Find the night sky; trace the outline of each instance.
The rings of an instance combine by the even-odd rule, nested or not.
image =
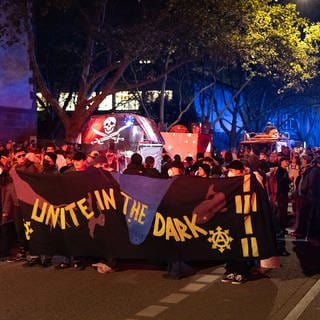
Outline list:
[[[292,2],[297,4],[297,8],[298,10],[302,15],[303,16],[308,18],[313,21],[320,21],[320,0],[294,0],[296,1],[292,1]]]

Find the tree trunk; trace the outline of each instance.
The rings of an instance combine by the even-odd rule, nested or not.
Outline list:
[[[78,138],[86,121],[83,121],[83,119],[79,118],[78,117],[74,118],[71,117],[68,122],[65,126],[65,139],[67,143],[74,143],[78,142]]]
[[[160,113],[159,120],[159,130],[162,131],[166,131],[166,128],[164,116],[165,112],[164,113],[165,103],[165,96],[166,92],[165,90],[166,88],[167,76],[166,74],[162,82],[162,84],[160,98],[160,107],[159,105],[160,110],[159,115]]]

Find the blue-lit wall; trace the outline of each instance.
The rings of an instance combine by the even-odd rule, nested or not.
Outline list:
[[[243,102],[242,96],[238,97],[238,100],[230,102],[232,99],[234,93],[226,86],[218,85],[212,88],[208,89],[200,94],[201,87],[196,85],[195,88],[195,109],[200,120],[201,118],[201,104],[205,110],[205,114],[210,114],[208,121],[212,124],[212,128],[214,135],[214,147],[220,150],[229,148],[230,143],[229,138],[225,133],[220,124],[217,120],[219,114],[221,113],[221,118],[224,126],[230,130],[232,126],[231,124],[234,117],[232,113],[237,113],[237,108],[239,108]],[[243,122],[238,114],[236,117],[236,130],[242,132]],[[230,106],[225,110],[225,106],[230,103]],[[238,138],[239,140],[242,133],[239,132]]]
[[[297,143],[304,144],[311,147],[320,146],[320,108],[312,107],[307,108],[298,105],[294,105],[284,108],[279,107],[276,111],[265,113],[266,118],[257,120],[253,123],[249,123],[250,128],[243,128],[243,123],[240,117],[238,108],[242,109],[243,100],[243,96],[240,96],[237,102],[232,102],[227,110],[224,111],[222,116],[224,125],[229,131],[231,128],[231,123],[234,117],[236,117],[236,121],[238,133],[238,141],[242,137],[244,130],[249,132],[254,131],[259,132],[263,132],[266,123],[270,122],[278,128],[279,132],[289,136],[293,144]],[[204,108],[206,114],[211,107],[209,122],[213,124],[212,127],[214,134],[214,146],[220,150],[229,148],[230,143],[229,138],[217,120],[217,112],[214,111],[213,100],[214,99],[218,112],[222,111],[232,98],[233,92],[226,86],[217,85],[213,89],[209,89],[200,97],[199,92],[200,86],[195,86],[195,106],[198,117],[201,119],[201,104]],[[267,111],[268,106],[265,107]]]
[[[34,100],[32,75],[27,47],[27,37],[26,32],[21,32],[17,35],[18,41],[8,46],[1,46],[0,49],[0,141],[4,142],[10,139],[18,141],[27,140],[32,136],[36,136],[37,120],[37,115]],[[2,23],[8,23],[10,26],[10,21],[7,17],[7,11],[5,12],[0,12],[0,19]],[[3,36],[3,41],[10,40],[12,35],[8,34]],[[11,34],[16,31],[12,25],[9,29]],[[6,10],[10,10],[9,6]]]

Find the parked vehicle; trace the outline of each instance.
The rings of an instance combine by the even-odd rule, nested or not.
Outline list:
[[[267,134],[261,133],[251,133],[249,134],[245,134],[243,139],[239,145],[239,153],[244,154],[250,151],[257,155],[258,155],[262,152],[269,154],[273,152],[281,152],[282,147],[290,147],[290,141],[289,137],[282,135],[271,136]]]
[[[138,152],[144,157],[151,155],[156,159],[156,167],[160,168],[161,157],[164,141],[154,120],[139,115],[128,113],[113,113],[111,114],[99,115],[90,117],[78,139],[83,149],[89,152],[93,150],[116,154],[118,159],[123,161],[118,161],[118,171],[122,171],[133,153]]]

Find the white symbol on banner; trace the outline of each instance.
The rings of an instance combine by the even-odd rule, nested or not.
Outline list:
[[[103,127],[105,132],[102,132],[94,128],[91,129],[96,133],[96,134],[100,136],[100,138],[94,138],[96,139],[90,143],[93,144],[103,144],[105,141],[112,140],[116,143],[120,142],[118,141],[122,141],[125,139],[120,137],[120,132],[129,127],[130,127],[131,123],[126,124],[125,126],[121,127],[116,131],[114,131],[116,124],[116,118],[114,117],[109,117],[107,118],[106,118],[103,124]]]

